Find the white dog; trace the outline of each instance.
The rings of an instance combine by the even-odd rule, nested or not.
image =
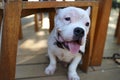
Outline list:
[[[55,74],[54,73],[56,69],[56,56],[59,60],[64,61],[70,63],[68,70],[68,79],[71,80],[80,80],[80,78],[77,73],[76,70],[77,67],[81,60],[82,54],[79,53],[84,53],[85,51],[86,38],[89,31],[90,25],[90,16],[89,18],[90,12],[90,7],[89,7],[85,10],[80,8],[72,7],[66,7],[68,8],[59,9],[56,11],[56,15],[54,20],[55,22],[55,26],[49,37],[48,42],[48,54],[50,59],[50,63],[46,69],[45,68],[45,72],[48,76],[49,75]]]

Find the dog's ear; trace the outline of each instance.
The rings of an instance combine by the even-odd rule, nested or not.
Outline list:
[[[89,16],[90,16],[91,11],[91,7],[89,6],[86,10]]]

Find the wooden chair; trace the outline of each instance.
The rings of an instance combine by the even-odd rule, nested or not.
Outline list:
[[[37,2],[23,2],[20,0],[3,0],[5,1],[4,8],[3,24],[2,35],[2,44],[0,58],[0,80],[15,80],[16,59],[18,40],[19,31],[20,21],[20,17],[23,16],[33,13],[37,13],[40,11],[46,11],[50,13],[50,31],[53,29],[54,25],[53,26],[54,21],[53,19],[55,12],[54,8],[72,6],[80,7],[84,7],[91,6],[92,8],[91,15],[91,19],[92,23],[91,24],[91,28],[89,38],[89,44],[87,48],[86,49],[86,54],[84,55],[83,62],[81,69],[86,72],[90,64],[91,66],[95,65],[99,65],[101,64],[104,47],[106,36],[108,22],[110,11],[112,0],[91,0],[77,1],[71,2],[63,1],[59,2],[55,1]],[[17,13],[17,17],[16,15]],[[24,12],[24,15],[23,14]]]

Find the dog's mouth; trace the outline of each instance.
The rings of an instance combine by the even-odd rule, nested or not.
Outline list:
[[[60,33],[58,33],[58,38],[56,40],[57,46],[61,48],[64,48],[68,50],[73,54],[75,54],[79,52],[82,39],[82,38],[75,40],[68,41],[64,40],[62,36],[61,37]]]

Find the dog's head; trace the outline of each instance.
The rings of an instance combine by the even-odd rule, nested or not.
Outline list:
[[[80,8],[72,7],[66,7],[68,8],[59,9],[56,11],[55,22],[55,30],[57,35],[56,36],[57,40],[63,43],[64,43],[65,46],[73,53],[78,53],[80,46],[84,44],[86,42],[86,38],[89,31],[90,25],[90,7],[89,7],[85,10]]]

